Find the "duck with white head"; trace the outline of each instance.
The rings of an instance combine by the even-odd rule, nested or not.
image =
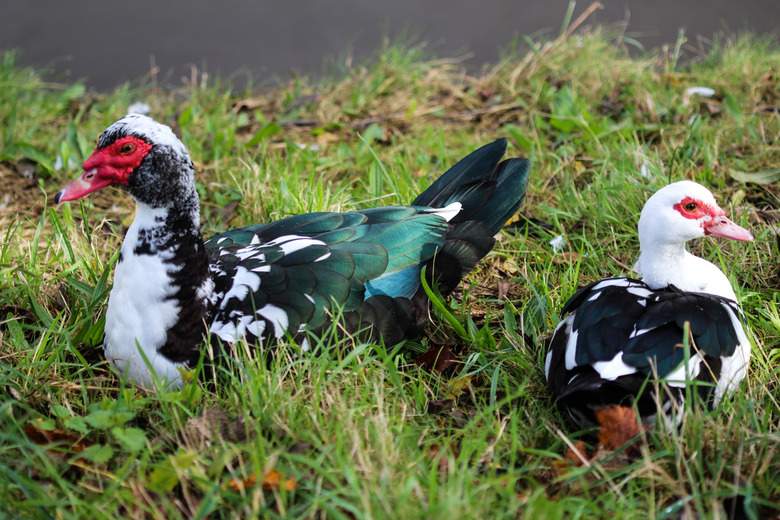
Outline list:
[[[606,406],[635,404],[645,420],[653,420],[660,402],[665,417],[680,421],[686,385],[696,380],[699,393],[715,407],[727,392],[733,391],[746,375],[751,347],[741,321],[742,315],[734,290],[726,275],[714,264],[687,251],[687,241],[707,236],[743,241],[753,240],[752,233],[728,219],[708,188],[691,181],[680,181],[666,186],[651,196],[643,207],[638,225],[640,253],[634,268],[641,279],[618,277],[596,281],[578,290],[563,307],[562,318],[551,339],[545,361],[545,376],[558,405],[576,423],[583,426],[595,424],[596,410]],[[657,386],[646,382],[656,376],[665,383],[670,391],[655,393]],[[690,331],[688,352],[683,348],[686,323]]]

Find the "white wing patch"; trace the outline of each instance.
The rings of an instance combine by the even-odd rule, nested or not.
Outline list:
[[[237,266],[231,289],[225,295],[220,306],[221,310],[225,308],[230,299],[235,298],[242,300],[248,296],[250,290],[254,292],[258,290],[260,286],[260,276],[242,266]]]
[[[615,286],[618,287],[630,287],[631,283],[628,279],[619,278],[617,279],[608,279],[598,283],[591,289],[594,291],[601,290],[607,287]]]
[[[596,300],[604,293],[600,291],[598,292],[597,292],[588,298],[587,301],[591,302]]]
[[[686,386],[686,380],[690,381],[696,378],[699,374],[701,370],[702,357],[697,353],[691,355],[687,365],[684,359],[672,372],[670,372],[663,378],[669,386],[682,388]]]
[[[627,292],[645,299],[650,296],[652,292],[646,289],[639,287],[633,286],[626,288]]]
[[[552,350],[549,350],[546,355],[545,357],[544,370],[545,375],[545,379],[549,380],[549,374],[550,366],[552,358]]]
[[[726,309],[737,337],[738,343],[734,354],[728,357],[722,356],[721,372],[715,389],[714,404],[717,405],[720,401],[725,393],[735,390],[736,388],[746,375],[751,355],[751,345],[742,325],[730,305],[725,304],[722,306]]]
[[[277,238],[267,243],[266,246],[276,246],[280,247],[285,255],[286,255],[313,245],[325,245],[325,243],[319,240],[297,235],[286,235]]]
[[[289,324],[286,312],[282,309],[271,304],[267,304],[257,311],[258,314],[270,321],[274,328],[274,335],[277,339],[283,336]]]
[[[258,319],[253,321],[247,325],[247,331],[251,333],[258,338],[262,338],[262,334],[264,333],[266,325],[265,321],[261,319]]]
[[[231,254],[239,258],[240,262],[250,258],[255,259],[259,261],[265,261],[265,256],[263,253],[259,252],[259,248],[250,245],[236,250],[232,252],[228,250],[224,252],[227,254]]]
[[[623,361],[623,352],[621,351],[608,361],[601,361],[593,363],[592,366],[599,374],[601,378],[612,381],[622,376],[632,374],[636,372],[635,368],[628,365]]]
[[[576,361],[576,348],[578,335],[578,331],[574,331],[573,328],[574,315],[571,315],[566,318],[566,326],[565,333],[567,336],[567,340],[565,354],[565,368],[568,370],[572,370],[577,366]]]
[[[443,218],[447,222],[451,221],[454,217],[458,215],[462,209],[462,204],[459,202],[454,202],[442,208],[428,209],[424,210],[425,213],[431,213],[439,216]]]

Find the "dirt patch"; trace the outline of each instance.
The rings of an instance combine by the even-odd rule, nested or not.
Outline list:
[[[26,217],[37,218],[43,210],[45,198],[39,186],[34,164],[23,161],[16,164],[0,163],[0,184],[2,188],[2,195],[0,195],[0,225],[4,230],[12,222]]]

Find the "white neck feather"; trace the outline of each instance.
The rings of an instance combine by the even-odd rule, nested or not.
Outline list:
[[[109,300],[106,320],[104,349],[107,359],[141,386],[151,387],[152,377],[145,360],[140,354],[140,349],[158,376],[177,386],[180,382],[179,364],[172,363],[159,353],[158,349],[165,343],[167,331],[176,321],[180,310],[176,300],[172,299],[175,290],[171,277],[178,268],[166,261],[174,256],[174,251],[156,248],[153,254],[135,252],[141,240],[140,234],[160,227],[167,217],[168,210],[164,208],[153,208],[138,202],[135,218],[126,235],[121,250],[122,255],[115,269],[114,282]]]
[[[641,275],[643,281],[652,288],[659,289],[671,284],[684,291],[703,292],[714,294],[736,300],[735,294],[728,279],[723,272],[713,264],[688,252],[684,243],[666,243],[645,239],[640,233],[640,255],[634,269]]]

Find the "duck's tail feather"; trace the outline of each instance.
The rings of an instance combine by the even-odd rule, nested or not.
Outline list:
[[[482,223],[488,232],[495,234],[514,213],[523,200],[529,171],[529,161],[523,158],[514,158],[499,162],[506,151],[506,139],[499,139],[476,150],[461,160],[436,180],[432,185],[416,198],[412,205],[441,208],[456,202],[461,203],[462,209],[449,223],[454,224],[472,220]]]
[[[449,221],[450,227],[443,245],[429,265],[428,275],[444,295],[451,292],[459,282],[492,248],[495,241],[493,237],[518,209],[524,198],[529,171],[529,161],[520,157],[500,161],[506,149],[506,139],[499,139],[478,149],[465,157],[441,176],[412,203],[416,206],[444,207],[456,202],[461,203],[461,211]]]

